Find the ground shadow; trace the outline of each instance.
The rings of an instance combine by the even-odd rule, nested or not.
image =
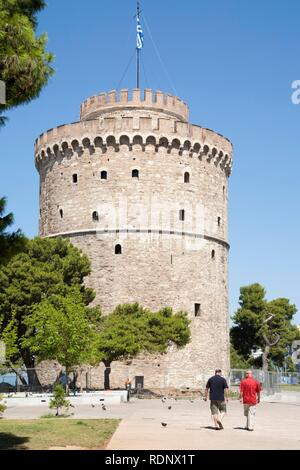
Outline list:
[[[212,426],[204,426],[200,428],[204,429],[215,430],[216,430],[216,428]]]
[[[29,441],[29,437],[20,437],[15,435],[11,433],[6,433],[0,432],[0,450],[26,450],[28,446],[24,445]]]
[[[248,431],[245,427],[234,427],[233,429],[241,430]]]

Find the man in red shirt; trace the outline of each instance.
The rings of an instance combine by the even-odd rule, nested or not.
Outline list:
[[[246,371],[245,378],[241,381],[240,386],[240,400],[242,404],[243,402],[244,408],[244,414],[247,418],[246,428],[249,432],[254,430],[254,422],[256,410],[256,404],[260,403],[260,395],[261,387],[259,382],[252,377],[252,371]]]

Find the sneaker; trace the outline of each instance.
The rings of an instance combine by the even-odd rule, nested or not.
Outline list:
[[[217,421],[217,423],[219,427],[220,430],[223,430],[224,428],[221,422],[222,421]]]

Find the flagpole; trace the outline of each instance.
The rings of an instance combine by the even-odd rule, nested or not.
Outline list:
[[[137,47],[137,81],[137,88],[139,88],[140,84],[140,49]],[[140,16],[140,4],[138,0],[137,3],[137,18],[139,22]]]

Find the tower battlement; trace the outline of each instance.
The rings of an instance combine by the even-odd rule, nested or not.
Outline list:
[[[111,374],[112,387],[120,387],[125,377],[144,376],[146,388],[184,388],[197,389],[208,371],[220,367],[226,375],[229,368],[228,280],[228,183],[232,162],[232,144],[227,138],[212,130],[188,122],[189,107],[177,97],[152,90],[127,90],[113,91],[88,98],[81,106],[80,121],[55,127],[40,135],[35,143],[36,167],[40,175],[40,235],[44,237],[67,237],[90,258],[92,267],[91,275],[85,281],[96,293],[95,304],[100,304],[103,315],[111,312],[118,304],[136,302],[154,311],[167,306],[187,313],[191,322],[191,341],[184,349],[178,350],[171,346],[166,355],[158,355],[155,360],[139,357],[130,364],[116,363]],[[97,379],[97,386],[103,388],[103,383]]]
[[[167,114],[183,122],[188,122],[189,114],[189,109],[186,103],[179,98],[175,96],[158,91],[154,91],[150,89],[145,89],[143,93],[141,89],[136,88],[131,91],[127,89],[122,89],[119,94],[115,89],[105,94],[104,92],[89,98],[83,102],[80,108],[80,120],[87,120],[94,119],[102,114],[117,111],[121,109],[130,110],[136,110],[134,109],[154,111]]]

